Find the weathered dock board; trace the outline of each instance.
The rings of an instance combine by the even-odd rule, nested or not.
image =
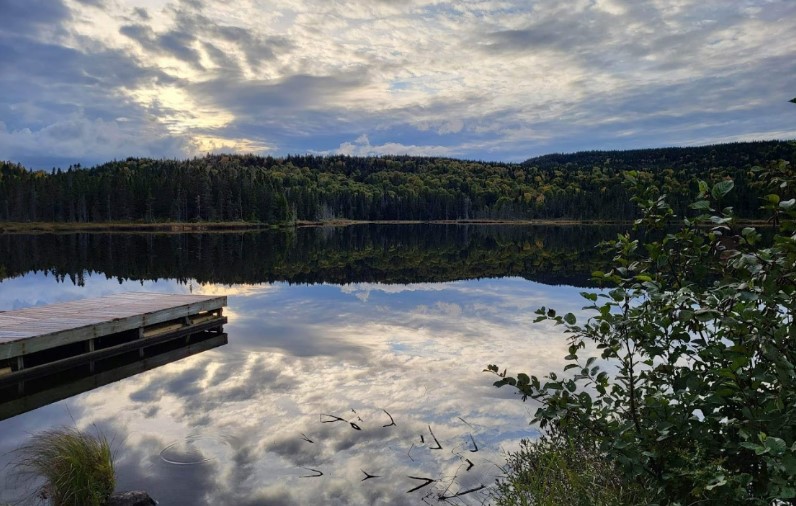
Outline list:
[[[207,331],[221,333],[226,319],[222,313],[227,297],[134,292],[11,311],[0,312],[0,385],[11,380],[11,375],[15,381],[73,367],[77,364],[131,351],[135,349],[143,350],[143,346]]]

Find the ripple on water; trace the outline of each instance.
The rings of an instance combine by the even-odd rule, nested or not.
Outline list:
[[[174,441],[161,450],[159,455],[161,460],[168,464],[184,466],[191,465],[197,465],[212,461],[219,461],[228,460],[237,441],[235,437],[223,434],[193,434],[180,441]]]

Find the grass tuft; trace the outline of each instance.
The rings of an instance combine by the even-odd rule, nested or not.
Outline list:
[[[112,452],[108,440],[101,434],[94,435],[74,428],[59,428],[32,435],[30,441],[16,450],[16,458],[13,465],[19,476],[34,480],[44,480],[35,493],[42,499],[48,500],[55,506],[100,506],[106,503],[115,488],[115,474]]]

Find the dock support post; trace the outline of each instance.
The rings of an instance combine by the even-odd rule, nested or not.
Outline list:
[[[183,318],[183,325],[186,326],[190,326],[192,322],[191,321],[190,317],[187,316]],[[184,341],[186,345],[190,343],[190,339],[191,335],[189,334],[185,336]]]
[[[138,329],[138,338],[143,340],[144,336],[144,328],[143,326]],[[139,357],[143,359],[144,357],[144,349],[142,346],[138,351]]]
[[[95,351],[95,339],[92,338],[87,341],[86,346],[88,352],[90,353]],[[89,364],[89,370],[92,375],[95,371],[95,361],[90,359]]]
[[[18,356],[17,359],[17,371],[20,371],[24,369],[24,357],[22,356]]]

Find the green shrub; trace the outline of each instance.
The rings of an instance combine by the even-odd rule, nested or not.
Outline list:
[[[601,452],[617,466],[627,483],[638,484],[653,493],[657,504],[688,504],[724,501],[730,504],[796,504],[796,257],[796,200],[787,194],[793,192],[794,172],[784,161],[757,172],[774,188],[762,203],[772,216],[768,241],[755,228],[736,223],[731,208],[720,208],[723,197],[733,189],[733,181],[699,182],[699,195],[691,207],[697,214],[672,233],[667,227],[674,215],[664,196],[656,194],[654,188],[643,188],[632,171],[626,176],[644,213],[636,231],[642,237],[659,237],[642,242],[624,233],[606,247],[614,253],[612,270],[593,274],[614,287],[605,293],[582,293],[592,317],[579,324],[574,314],[559,315],[552,309],[540,308],[537,321],[547,320],[564,327],[570,343],[565,370],[540,379],[523,373],[512,377],[492,364],[488,369],[501,377],[496,386],[511,385],[541,403],[533,419],[543,427],[555,424],[565,435],[587,434]],[[583,357],[585,350],[597,349],[599,356]]]
[[[106,503],[115,488],[115,473],[110,445],[106,438],[100,434],[94,435],[71,428],[61,428],[47,431],[33,435],[28,443],[16,450],[15,470],[21,475],[33,479],[43,479],[44,482],[37,491],[38,497],[49,500],[54,506],[100,506]]]

